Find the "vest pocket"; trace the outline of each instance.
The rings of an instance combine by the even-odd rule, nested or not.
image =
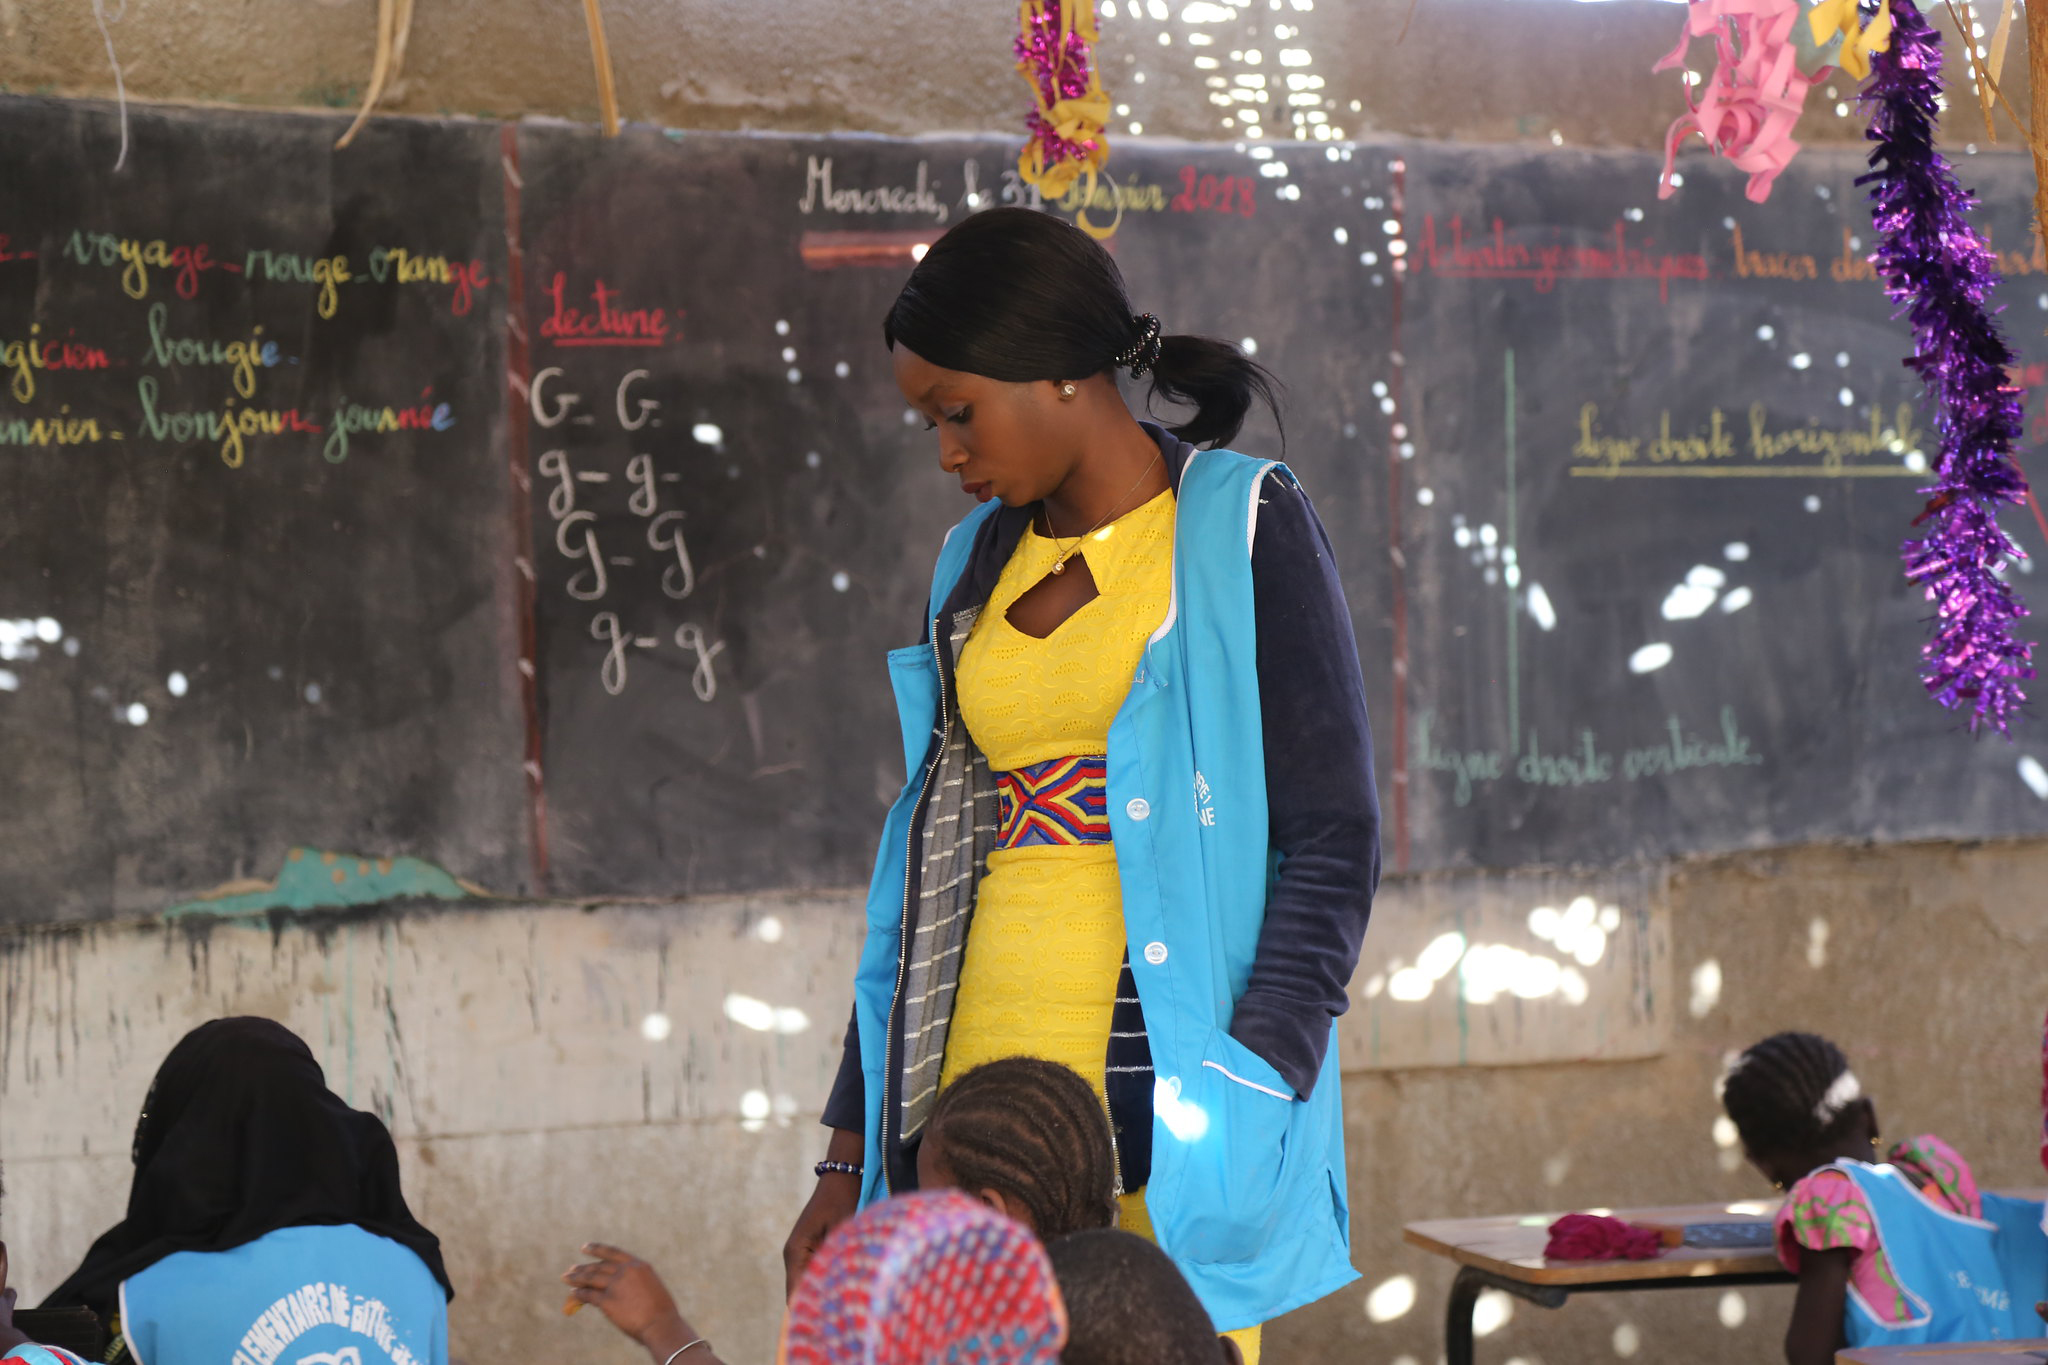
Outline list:
[[[1183,1134],[1199,1126],[1200,1136],[1175,1135],[1192,1146],[1176,1196],[1172,1254],[1200,1263],[1241,1263],[1258,1257],[1287,1218],[1290,1205],[1290,1128],[1300,1107],[1286,1083],[1269,1064],[1220,1029],[1211,1031],[1196,1075],[1182,1077]]]

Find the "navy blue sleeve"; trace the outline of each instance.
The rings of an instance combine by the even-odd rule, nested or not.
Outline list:
[[[864,1077],[859,1043],[857,1014],[849,1020],[841,1063],[823,1112],[822,1122],[829,1127],[856,1132],[865,1131],[866,1115],[864,1092]]]
[[[1271,841],[1280,858],[1246,992],[1235,1007],[1229,1033],[1276,1068],[1303,1099],[1311,1093],[1327,1048],[1331,1021],[1349,1006],[1348,985],[1358,960],[1380,872],[1379,815],[1366,704],[1352,623],[1326,532],[1300,487],[1275,475],[1265,482],[1252,554],[1259,677]]]

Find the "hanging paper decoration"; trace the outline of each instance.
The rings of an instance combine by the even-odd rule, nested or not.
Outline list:
[[[1976,201],[1959,183],[1932,143],[1941,89],[1940,38],[1910,0],[1896,0],[1891,46],[1874,60],[1874,79],[1858,97],[1870,110],[1871,171],[1857,181],[1870,189],[1877,245],[1872,258],[1887,293],[1911,319],[1916,350],[1906,361],[1926,383],[1940,440],[1930,500],[1914,524],[1926,529],[1901,547],[1907,575],[1936,607],[1932,638],[1923,646],[1921,675],[1928,692],[1945,707],[1966,711],[1971,730],[1988,722],[2003,735],[2026,698],[2021,682],[2032,678],[2031,643],[2017,639],[2014,628],[2027,609],[2001,574],[2022,554],[1997,524],[1999,505],[2024,501],[2028,488],[2011,452],[2022,429],[2022,407],[2006,371],[2015,358],[1983,304],[1997,278],[1992,255],[1966,218]]]
[[[1110,99],[1101,86],[1092,57],[1097,34],[1093,0],[1020,0],[1020,32],[1014,44],[1018,70],[1032,86],[1037,107],[1026,118],[1028,137],[1018,163],[1020,176],[1048,199],[1060,199],[1085,175],[1090,192],[1109,152],[1104,130],[1110,114]],[[1080,224],[1087,227],[1084,198]]]
[[[1838,55],[1840,68],[1858,81],[1868,79],[1872,56],[1888,49],[1892,27],[1890,0],[1882,0],[1875,16],[1867,26],[1859,26],[1859,0],[1822,0],[1807,16],[1813,39],[1817,45],[1824,45],[1839,33],[1843,39]]]
[[[1699,132],[1711,149],[1751,175],[1746,193],[1752,202],[1764,202],[1775,178],[1798,152],[1792,134],[1809,88],[1831,73],[1825,66],[1810,77],[1798,70],[1790,37],[1800,11],[1799,0],[1691,0],[1679,44],[1652,68],[1657,73],[1680,66],[1694,37],[1713,35],[1717,66],[1703,82],[1698,100],[1686,89],[1687,112],[1674,121],[1667,136],[1667,153],[1659,187],[1659,198],[1668,198],[1676,191],[1671,179],[1678,144],[1688,132]]]

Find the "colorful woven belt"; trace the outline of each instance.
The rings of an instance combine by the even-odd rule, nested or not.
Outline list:
[[[1053,759],[996,774],[999,800],[998,848],[1006,849],[1042,845],[1077,845],[1110,843],[1112,836],[1107,816],[1106,759],[1102,756],[1078,756]]]

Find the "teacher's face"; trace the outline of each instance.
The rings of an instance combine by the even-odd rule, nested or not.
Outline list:
[[[893,352],[894,375],[907,402],[938,436],[940,468],[957,478],[964,493],[982,502],[994,498],[1013,508],[1042,501],[1061,486],[1077,463],[1082,423],[1078,404],[1062,401],[1058,381],[1006,382],[936,366],[899,344]]]

